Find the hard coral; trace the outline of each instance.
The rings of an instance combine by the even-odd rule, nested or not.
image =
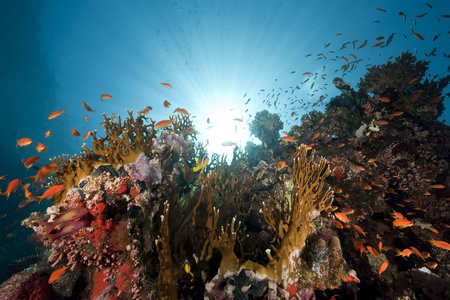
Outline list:
[[[268,147],[272,147],[276,143],[280,137],[279,132],[283,127],[283,123],[280,119],[279,115],[273,113],[269,113],[266,109],[261,111],[257,112],[254,118],[250,124],[250,132],[254,135],[258,136],[261,141],[266,142]]]

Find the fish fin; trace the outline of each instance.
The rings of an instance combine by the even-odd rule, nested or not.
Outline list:
[[[198,172],[200,169],[200,167],[198,166],[194,167],[193,170],[194,172]]]

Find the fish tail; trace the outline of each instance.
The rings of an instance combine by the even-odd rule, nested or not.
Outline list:
[[[37,181],[38,177],[36,174],[35,176],[25,177],[33,180],[33,184]]]
[[[198,172],[200,169],[200,167],[198,166],[194,167],[193,170],[194,172]]]

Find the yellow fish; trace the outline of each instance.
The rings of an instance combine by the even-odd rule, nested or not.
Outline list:
[[[186,259],[184,263],[184,268],[186,272],[187,273],[191,275],[192,276],[194,276],[194,274],[192,273],[190,269],[190,265],[187,259]]]
[[[205,168],[209,161],[209,159],[206,154],[204,154],[202,159],[200,162],[198,158],[195,158],[195,160],[197,164],[198,165],[193,168],[194,173],[195,172],[199,172],[198,171],[202,172],[204,168]]]

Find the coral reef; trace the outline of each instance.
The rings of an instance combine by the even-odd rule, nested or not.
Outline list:
[[[250,132],[261,140],[261,141],[266,143],[269,148],[276,144],[279,138],[279,132],[283,127],[283,123],[278,115],[270,112],[266,110],[258,111],[250,124]]]

